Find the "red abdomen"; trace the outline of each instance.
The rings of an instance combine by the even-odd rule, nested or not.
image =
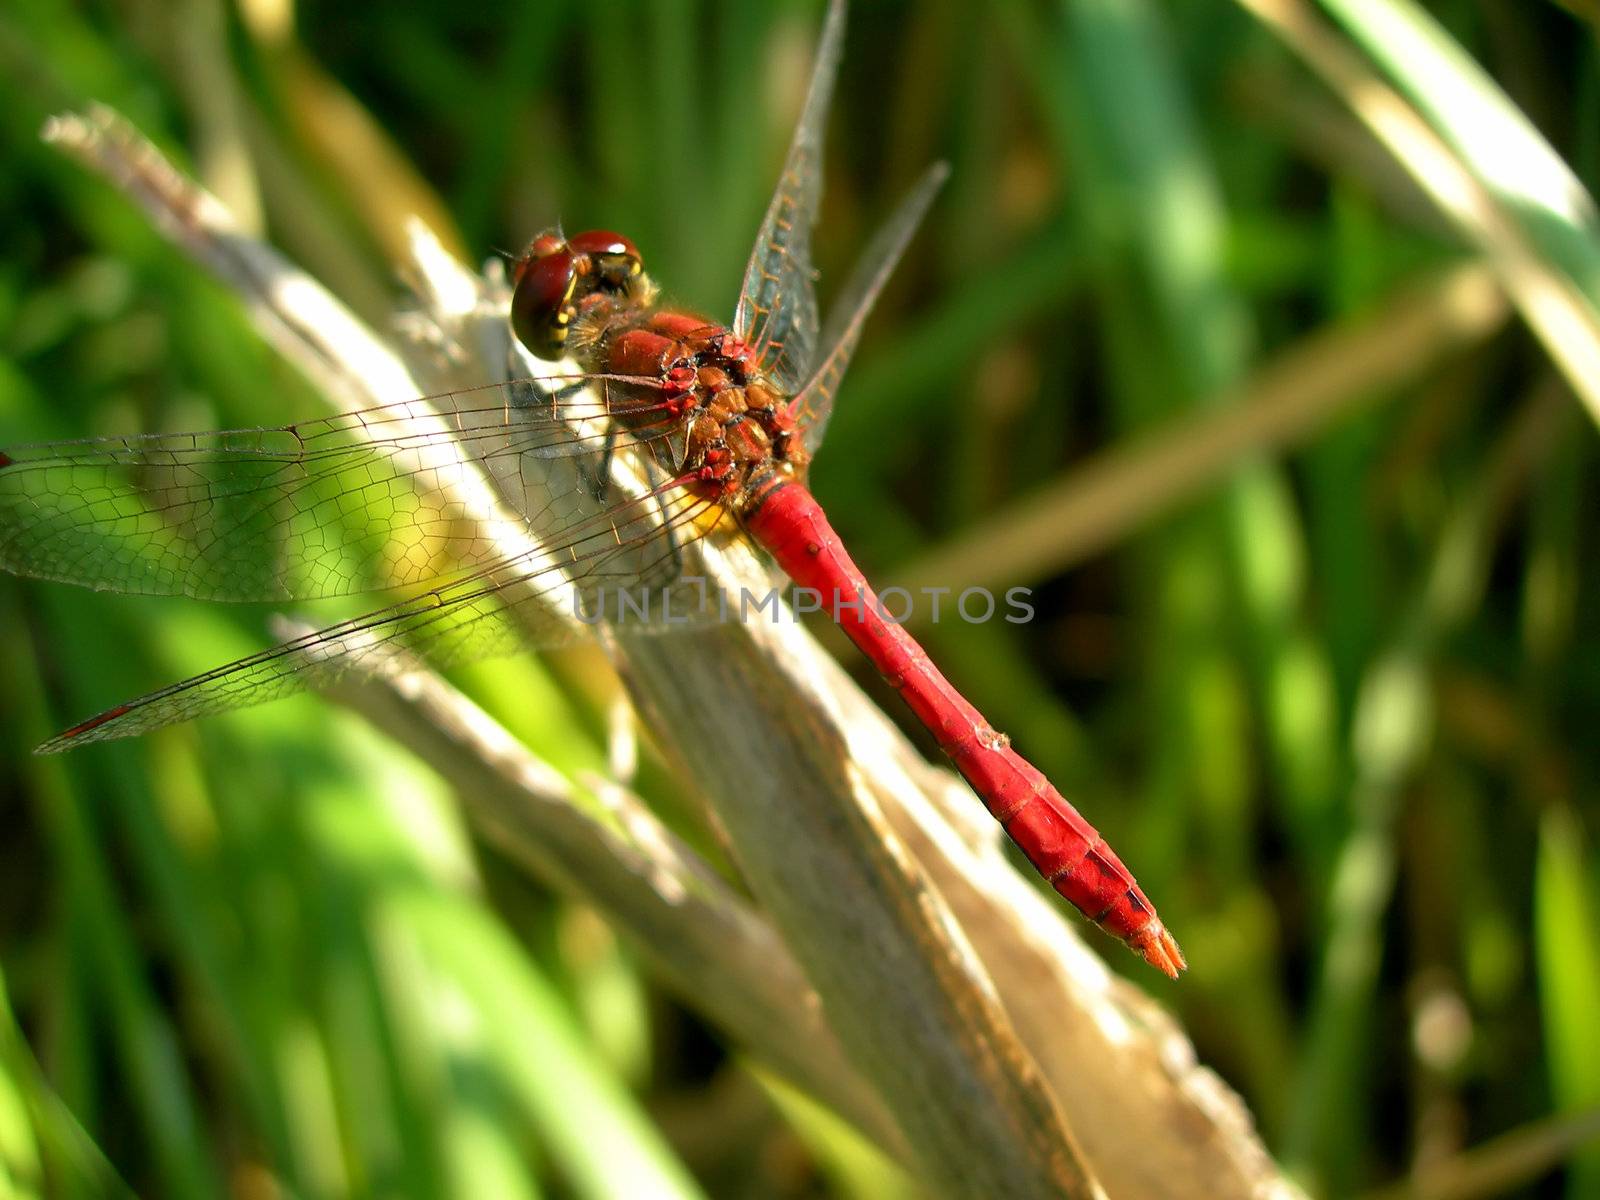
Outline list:
[[[1080,911],[1173,978],[1185,965],[1181,951],[1133,877],[1100,835],[1031,763],[1018,754],[932,664],[926,652],[901,626],[886,619],[880,601],[849,556],[819,505],[804,486],[773,474],[753,489],[742,515],[746,528],[773,556],[796,584],[820,592],[823,606],[902,697],[1041,875]]]

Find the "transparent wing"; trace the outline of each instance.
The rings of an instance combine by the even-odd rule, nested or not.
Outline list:
[[[500,478],[519,476],[518,498],[535,507],[552,499],[540,492],[538,460],[603,453],[616,417],[633,438],[646,442],[672,434],[678,423],[653,401],[659,394],[649,380],[593,375],[497,384],[278,428],[85,440],[26,446],[0,453],[0,570],[104,590],[234,601],[309,599],[426,582],[493,561],[499,551],[455,500],[468,458]]]
[[[790,411],[802,428],[806,445],[813,453],[819,448],[831,411],[834,394],[857,345],[864,324],[878,296],[950,171],[947,164],[940,162],[929,167],[867,247],[839,297],[822,336],[823,355],[812,377],[796,393]]]
[[[43,743],[36,753],[56,753],[93,742],[142,734],[168,725],[328,687],[350,676],[395,673],[413,655],[438,668],[583,639],[600,619],[640,631],[655,631],[726,616],[698,579],[687,578],[682,571],[685,546],[718,524],[724,510],[682,488],[668,487],[583,516],[553,533],[543,550],[484,565],[470,575],[363,616],[306,635],[107,710]],[[661,619],[670,605],[671,622]]]
[[[845,17],[845,0],[831,0],[806,98],[777,187],[760,228],[747,266],[734,321],[734,332],[751,345],[762,368],[788,393],[796,391],[810,368],[818,329],[818,313],[811,256],[811,232],[815,223],[822,185],[822,151],[826,120],[842,48]]]

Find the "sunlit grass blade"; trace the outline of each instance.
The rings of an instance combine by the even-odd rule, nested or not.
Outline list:
[[[1600,1044],[1593,1035],[1595,1014],[1600,1011],[1600,888],[1596,884],[1596,863],[1592,852],[1588,852],[1570,810],[1562,806],[1547,813],[1541,825],[1535,880],[1535,944],[1545,1035],[1550,1045],[1550,1086],[1557,1107],[1570,1113],[1600,1107]],[[1600,1147],[1592,1146],[1575,1156],[1567,1194],[1573,1198],[1592,1195],[1600,1188]]]
[[[863,1139],[858,1132],[839,1120],[837,1116],[769,1074],[757,1073],[758,1080],[798,1133],[817,1154],[824,1175],[829,1177],[840,1196],[867,1200],[910,1200],[923,1194],[922,1187],[882,1154],[882,1148]]]
[[[476,1009],[470,1057],[457,1064],[460,1071],[487,1070],[515,1105],[540,1123],[553,1155],[578,1195],[595,1198],[660,1197],[664,1200],[694,1200],[702,1192],[635,1105],[591,1053],[556,995],[498,930],[489,924],[441,909],[410,910],[407,923],[465,991]]]
[[[4,1046],[0,1054],[0,1182],[24,1195],[34,1194],[41,1187],[44,1176],[43,1155],[29,1118],[27,1096],[28,1081],[23,1078],[24,1054],[17,1053],[22,1044],[8,1009],[0,1016],[6,1026],[0,1033]]]
[[[1412,176],[1467,242],[1481,250],[1493,265],[1528,324],[1596,421],[1600,421],[1600,310],[1568,273],[1545,256],[1537,239],[1409,105],[1319,20],[1303,0],[1238,0],[1271,27],[1324,78]]]
[[[43,1077],[13,1013],[4,978],[0,976],[0,1190],[13,1189],[3,1194],[20,1198],[51,1194],[73,1197],[131,1199],[133,1193]],[[11,606],[0,600],[0,613]],[[47,1191],[47,1184],[54,1184],[55,1191]]]
[[[1472,172],[1507,207],[1547,260],[1565,271],[1594,304],[1600,305],[1600,216],[1588,191],[1528,117],[1426,9],[1410,0],[1322,0],[1325,6],[1438,130]]]

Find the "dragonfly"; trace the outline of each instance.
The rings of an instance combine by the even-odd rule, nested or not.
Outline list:
[[[217,601],[310,600],[387,588],[411,592],[381,609],[293,639],[103,711],[38,747],[49,754],[319,688],[393,661],[398,648],[440,667],[570,640],[585,604],[612,621],[661,619],[605,608],[607,594],[687,587],[685,551],[714,530],[743,532],[797,585],[828,599],[822,606],[897,692],[1040,875],[1088,918],[1172,978],[1187,965],[1175,939],[1123,862],[1088,821],[934,666],[925,650],[887,613],[804,481],[868,314],[948,172],[943,163],[930,166],[868,245],[825,326],[819,319],[810,243],[819,205],[824,129],[843,43],[846,0],[831,0],[800,119],[749,259],[731,326],[664,304],[634,242],[613,231],[539,234],[512,263],[509,327],[530,366],[495,384],[277,428],[52,442],[0,451],[0,567],[17,574],[125,593],[183,595]],[[462,486],[486,476],[511,515],[486,531],[461,498]]]

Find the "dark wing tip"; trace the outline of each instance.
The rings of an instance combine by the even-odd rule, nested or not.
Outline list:
[[[3,452],[0,452],[0,469],[10,466],[14,464],[14,460]]]
[[[126,704],[122,704],[99,714],[54,736],[36,748],[33,753],[40,755],[59,753],[72,748],[74,743],[88,733],[128,713],[133,706]]]

